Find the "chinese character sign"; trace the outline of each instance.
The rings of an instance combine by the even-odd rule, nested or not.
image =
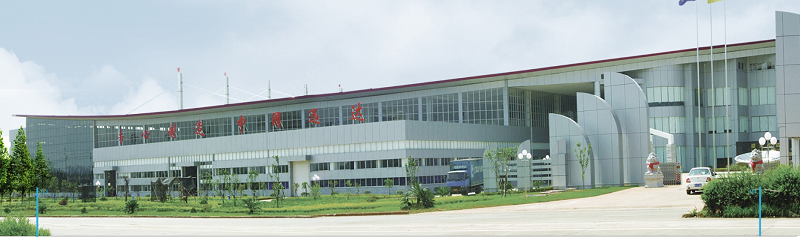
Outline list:
[[[273,128],[282,128],[281,119],[281,112],[276,112],[272,113],[272,120],[271,124]]]
[[[247,128],[245,127],[246,119],[242,117],[244,116],[242,115],[239,116],[241,117],[237,120],[237,124],[239,128],[240,132],[240,134],[243,134],[243,131]]]
[[[196,135],[205,136],[204,132],[203,131],[203,126],[201,120],[197,120],[199,121],[195,124],[195,133]]]
[[[118,136],[119,144],[122,145],[123,143],[124,138],[125,136],[123,134],[121,129],[120,128]]]
[[[362,108],[359,101],[356,107],[351,105],[351,116],[350,120],[358,120],[363,122],[364,120],[362,112],[361,113]]]
[[[319,117],[317,113],[317,108],[315,108],[308,111],[309,115],[308,114],[309,122],[310,123],[320,124],[319,119]]]
[[[168,131],[168,136],[174,139],[177,137],[176,134],[176,129],[174,124],[172,123],[171,123],[169,128]]]

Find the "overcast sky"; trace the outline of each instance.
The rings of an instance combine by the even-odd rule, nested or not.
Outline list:
[[[573,1],[291,1],[83,1],[78,3],[63,1],[0,1],[0,126],[6,138],[10,130],[24,126],[24,120],[11,114],[70,115],[125,114],[177,109],[177,67],[184,73],[185,108],[223,104],[224,98],[208,92],[223,93],[224,72],[230,77],[231,102],[259,100],[265,95],[267,80],[271,81],[273,98],[303,94],[303,84],[308,84],[310,94],[336,92],[339,84],[347,91],[480,75],[691,48],[696,46],[696,5],[699,10],[700,46],[711,43],[709,22],[713,18],[713,43],[722,44],[724,39],[723,2],[708,5],[705,0],[678,6],[678,0]],[[727,43],[738,43],[775,38],[775,11],[800,12],[800,0],[727,0]]]

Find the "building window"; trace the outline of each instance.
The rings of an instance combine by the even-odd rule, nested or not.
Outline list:
[[[373,103],[360,103],[361,109],[361,113],[364,120],[362,121],[356,119],[352,119],[355,112],[351,105],[346,105],[341,107],[342,119],[343,124],[347,125],[348,124],[355,124],[375,122],[379,122],[378,111],[378,103],[377,102]],[[358,107],[358,104],[353,104],[352,106]]]
[[[262,133],[266,131],[267,125],[266,116],[264,114],[260,114],[256,115],[240,116],[245,119],[244,126],[241,127],[241,132],[237,121],[241,118],[238,116],[233,117],[234,126],[235,130],[233,132],[234,135],[239,135],[257,133]]]
[[[466,92],[462,93],[464,116],[464,123],[500,125],[504,125],[503,104],[504,95],[502,88],[493,88],[495,89],[490,89]]]
[[[424,166],[438,166],[439,164],[439,158],[425,158],[424,162]]]
[[[438,121],[459,123],[458,110],[459,112],[458,103],[458,94],[452,93],[453,94],[436,95],[432,96],[422,97],[422,117],[423,121]]]
[[[440,158],[441,160],[441,165],[444,166],[449,166],[450,164],[450,160],[451,162],[452,158]]]
[[[337,170],[350,170],[354,169],[354,162],[352,161],[347,161],[343,162],[336,162],[337,168]]]
[[[284,131],[301,129],[303,125],[302,122],[303,118],[302,111],[298,110],[296,111],[280,112],[270,113],[269,120],[269,131],[272,132]],[[281,118],[278,122],[277,118]],[[273,116],[276,118],[273,121]]]
[[[232,168],[232,173],[235,174],[240,174],[238,175],[244,174],[248,174],[248,167],[235,167],[237,168]]]
[[[650,127],[654,129],[669,133],[685,133],[685,117],[653,117],[649,119]]]
[[[646,89],[648,103],[655,103],[676,102],[684,102],[684,87],[650,87]]]
[[[330,163],[326,162],[324,163],[312,163],[311,166],[311,171],[315,171],[330,170]]]
[[[358,161],[357,164],[357,169],[378,168],[377,167],[377,161],[375,160],[369,160],[365,161]]]
[[[748,117],[746,116],[739,116],[739,132],[748,132]]]
[[[759,87],[757,88],[750,88],[750,92],[751,105],[762,105],[775,104],[775,99],[776,94],[775,87]]]
[[[217,118],[213,119],[208,119],[202,120],[203,130],[203,134],[204,132],[206,138],[215,137],[228,136],[232,134],[232,122],[230,118]]]
[[[401,159],[384,159],[386,160],[381,160],[381,167],[383,168],[402,167],[402,163]]]
[[[273,166],[273,173],[287,173],[289,172],[288,165],[279,165],[277,166]]]
[[[380,121],[408,120],[418,120],[419,110],[419,104],[417,98],[412,98],[408,99],[394,100],[391,101],[381,102],[381,112],[384,119]]]
[[[266,172],[266,167],[264,166],[256,166],[254,167],[249,167],[250,171],[255,171],[259,174],[265,174]]]
[[[317,115],[319,118],[319,124],[314,123],[310,122],[308,118],[306,120],[309,128],[318,127],[336,126],[340,125],[340,118],[339,114],[341,111],[340,107],[330,107],[326,108],[317,108]],[[305,116],[308,117],[309,110],[305,110]],[[349,119],[349,117],[345,117],[345,119]],[[347,113],[348,116],[351,114]]]
[[[170,171],[171,177],[183,177],[182,175],[182,171],[180,170],[172,170]]]
[[[508,94],[509,102],[509,125],[514,126],[529,127],[531,124],[531,113],[530,109],[528,105],[531,101],[526,98],[529,98],[530,91],[520,89],[512,88],[508,88],[509,96]]]
[[[776,132],[777,130],[777,117],[775,116],[753,116],[755,117],[751,117],[751,131],[754,132],[768,132],[766,131]]]

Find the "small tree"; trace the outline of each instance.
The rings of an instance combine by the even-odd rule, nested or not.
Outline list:
[[[346,197],[346,200],[349,200],[350,192],[350,191],[348,188],[345,193]],[[351,180],[346,180],[346,183],[345,183],[347,187],[351,187],[353,186],[351,182]]]
[[[251,191],[251,195],[252,195],[254,199],[258,199],[256,195],[256,189],[259,188],[253,185],[257,185],[257,183],[258,171],[254,170],[251,170],[248,174],[247,183],[248,181],[248,187],[249,187]]]
[[[33,183],[33,188],[39,187],[41,190],[47,187],[51,177],[51,171],[48,165],[48,161],[46,160],[41,147],[41,142],[37,142],[37,149],[34,161],[32,162],[34,167],[33,172],[32,170],[33,177],[31,180]]]
[[[360,186],[361,186],[359,182],[354,182],[353,186],[356,188],[356,193],[354,194],[359,195],[360,191]]]
[[[266,182],[259,182],[258,187],[261,192],[266,192],[267,186]],[[263,196],[264,193],[262,193]]]
[[[285,196],[283,191],[284,187],[280,179],[280,173],[282,172],[280,164],[279,156],[274,156],[274,163],[270,165],[271,169],[270,175],[271,179],[275,181],[272,185],[273,191],[275,198],[274,200],[277,208],[280,208],[280,202]]]
[[[29,150],[26,144],[27,139],[23,128],[21,126],[17,135],[13,142],[13,147],[12,149],[10,166],[11,168],[10,173],[12,177],[11,181],[13,190],[16,190],[22,197],[23,204],[27,193],[27,192],[33,188],[33,182],[32,180],[34,176],[33,171],[33,165]]]
[[[330,190],[330,195],[333,196],[335,195],[334,187],[338,185],[338,181],[336,180],[329,180],[328,182],[328,186]]]
[[[208,192],[212,190],[214,186],[212,181],[213,177],[211,173],[207,171],[204,171],[201,175],[201,180],[203,183],[200,188],[201,194],[202,196],[203,194],[207,200],[208,197]]]
[[[12,189],[12,180],[11,161],[9,156],[8,151],[2,139],[0,139],[0,201],[4,197],[6,193],[9,193],[9,201],[10,199],[10,193]],[[0,137],[2,137],[2,130],[0,130]]]
[[[303,182],[302,185],[302,187],[304,191],[302,196],[308,196],[309,194],[308,186],[309,188],[308,182]]]
[[[298,183],[292,183],[293,194],[297,196],[299,196],[297,192],[300,186],[300,184]]]
[[[130,178],[127,176],[123,176],[124,184],[125,201],[127,202],[127,199],[129,195],[129,184]]]
[[[315,181],[311,187],[311,194],[315,201],[316,200],[320,195],[321,188],[319,183]]]
[[[409,209],[414,207],[418,207],[429,208],[434,206],[434,195],[429,189],[425,188],[421,188],[419,181],[416,177],[416,173],[418,170],[418,164],[417,160],[409,156],[406,163],[405,168],[409,186],[410,186],[410,190],[408,192],[404,193],[401,199],[401,204],[403,209]],[[412,201],[416,198],[416,202]]]
[[[386,188],[387,188],[389,192],[388,193],[390,196],[392,193],[392,188],[394,185],[394,183],[392,179],[388,178],[384,180],[384,184]]]
[[[240,192],[242,187],[242,185],[240,185],[240,179],[238,174],[231,173],[229,179],[230,180],[229,191],[233,197],[235,207],[237,204],[236,196],[241,193]]]
[[[587,142],[587,146],[581,147],[582,145],[580,142],[576,144],[577,148],[575,149],[574,150],[576,158],[578,158],[581,167],[582,187],[583,188],[585,188],[585,172],[587,167],[588,167],[591,149],[591,144]]]
[[[489,161],[492,169],[495,175],[497,187],[503,192],[503,197],[506,197],[508,186],[508,173],[510,169],[509,165],[514,158],[516,153],[517,147],[510,148],[499,148],[487,151],[485,155]]]
[[[217,173],[217,177],[218,177],[214,183],[221,186],[216,188],[218,188],[218,193],[222,198],[222,202],[224,205],[225,201],[225,191],[228,189],[229,185],[229,173],[228,169],[218,169]]]

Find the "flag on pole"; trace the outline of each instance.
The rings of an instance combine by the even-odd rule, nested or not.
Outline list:
[[[683,6],[686,2],[691,1],[696,1],[694,0],[679,0],[679,6]]]
[[[724,1],[722,0],[707,0],[708,4],[715,3],[715,2]]]

